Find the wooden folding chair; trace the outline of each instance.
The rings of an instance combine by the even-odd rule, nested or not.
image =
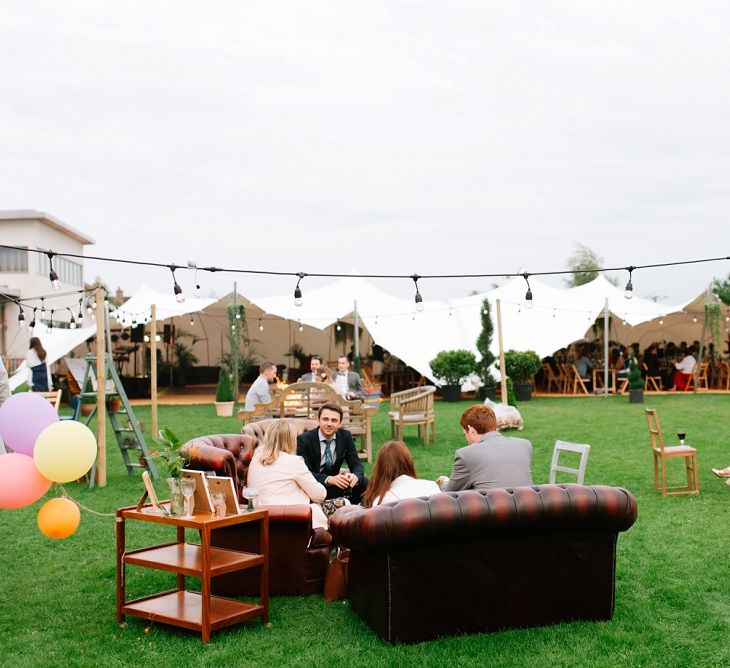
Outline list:
[[[662,432],[656,410],[649,408],[645,408],[650,434],[651,444],[654,460],[654,489],[661,489],[662,496],[692,494],[690,495],[699,495],[699,485],[697,464],[696,449],[687,445],[665,446]],[[667,459],[684,457],[686,470],[687,484],[678,486],[667,486]],[[661,460],[661,488],[659,484],[659,464]]]
[[[54,407],[57,412],[59,410],[61,399],[62,392],[59,388],[58,390],[45,392],[36,392],[34,393],[45,398],[49,400]]]
[[[559,375],[555,373],[552,367],[549,363],[542,363],[544,385],[545,391],[549,393],[551,391],[551,387],[555,387],[555,391],[560,392],[562,389],[562,379]]]
[[[578,394],[578,387],[580,387],[583,393],[587,395],[590,394],[588,388],[588,380],[581,377],[577,369],[574,364],[568,365],[568,367],[571,378],[572,390],[572,394]]]

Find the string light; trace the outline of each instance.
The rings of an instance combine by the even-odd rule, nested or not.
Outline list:
[[[145,333],[143,336],[143,340],[146,344],[147,343],[150,341],[150,337],[149,335]]]
[[[28,326],[30,330],[31,329],[35,328],[36,324],[36,314],[37,308],[34,307],[32,313],[32,318]]]
[[[698,321],[698,320],[697,316],[693,316],[692,321],[693,323],[697,323]]]
[[[23,311],[22,306],[18,303],[19,308],[18,321],[18,326],[21,327],[24,325],[25,319],[25,315]]]
[[[259,318],[259,322],[258,327],[259,331],[264,331],[264,326],[261,318]]]
[[[51,285],[54,290],[59,290],[61,286],[59,278],[57,273],[53,267],[53,258],[55,253],[49,250],[50,251],[45,252],[49,259],[49,277]]]
[[[193,315],[191,313],[190,320],[190,325],[193,326],[195,324]]]
[[[79,298],[79,309],[77,317],[79,323],[82,322],[83,318],[82,307],[83,302],[83,298]]]
[[[300,285],[301,280],[307,275],[302,272],[297,273],[298,279],[295,289],[294,294],[294,305],[297,307],[301,307],[303,303],[302,292]]]
[[[420,275],[414,274],[410,276],[414,283],[416,292],[414,297],[416,311],[422,312],[424,309],[423,299],[418,286],[418,280],[420,279]]]
[[[299,323],[298,330],[299,332],[303,332],[303,326],[300,321]]]
[[[342,331],[342,327],[340,323],[338,322],[336,326],[336,330],[339,332]]]
[[[70,314],[70,319],[69,328],[71,329],[75,329],[77,328],[77,324],[73,313],[70,308],[71,307],[66,307]]]
[[[636,267],[632,266],[625,267],[629,274],[628,282],[625,287],[624,297],[627,299],[631,299],[633,297],[633,293],[632,274]]]
[[[51,309],[50,314],[50,318],[46,331],[47,334],[51,334],[53,329],[53,321],[54,311],[55,310]]]
[[[525,305],[527,309],[531,309],[533,306],[533,295],[531,289],[530,283],[529,282],[529,278],[530,274],[525,271],[522,275],[526,282],[527,286],[527,291],[525,295]]]
[[[41,318],[44,314],[45,316],[46,311],[43,297],[41,297]]]
[[[171,272],[174,284],[173,289],[176,301],[179,303],[183,303],[185,301],[185,297],[183,291],[181,287],[176,280],[175,271],[177,268],[177,266],[173,264],[168,266]]]

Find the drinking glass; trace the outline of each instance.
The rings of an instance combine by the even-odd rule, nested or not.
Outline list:
[[[685,445],[686,430],[678,430],[677,434],[680,442],[680,445],[683,446]]]
[[[191,478],[180,478],[180,487],[185,499],[186,512],[185,517],[187,519],[193,519],[193,514],[192,499],[196,485],[195,479]]]
[[[215,517],[220,518],[225,518],[226,514],[226,504],[225,495],[220,492],[216,492],[212,494],[212,498],[214,507],[214,513]]]
[[[248,511],[253,511],[255,508],[255,501],[259,494],[258,489],[250,487],[245,487],[243,490],[243,495],[248,501],[246,509]]]

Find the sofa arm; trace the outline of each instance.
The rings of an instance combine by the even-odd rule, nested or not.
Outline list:
[[[189,458],[185,468],[196,470],[212,470],[218,475],[232,477],[235,481],[236,477],[235,459],[232,452],[223,448],[216,447],[211,445],[188,443],[181,449],[181,453],[188,455]]]

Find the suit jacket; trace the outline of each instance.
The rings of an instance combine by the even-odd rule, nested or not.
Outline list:
[[[344,429],[338,429],[335,435],[335,447],[334,460],[332,466],[320,471],[320,465],[322,454],[318,433],[320,429],[316,428],[300,434],[297,438],[297,454],[303,458],[307,467],[312,473],[317,481],[323,484],[327,477],[337,475],[344,460],[351,473],[355,474],[361,483],[365,478],[364,469],[357,453],[351,433]]]
[[[532,444],[526,439],[504,437],[498,432],[489,432],[478,442],[464,447],[456,451],[452,474],[444,491],[455,491],[472,488],[482,490],[532,485],[531,466]]]
[[[315,382],[313,376],[312,372],[308,372],[308,373],[303,374],[300,378],[298,382]]]
[[[365,396],[364,386],[361,377],[356,372],[348,371],[347,374],[347,392],[352,394],[361,399]],[[338,372],[334,372],[333,376],[336,380]]]

